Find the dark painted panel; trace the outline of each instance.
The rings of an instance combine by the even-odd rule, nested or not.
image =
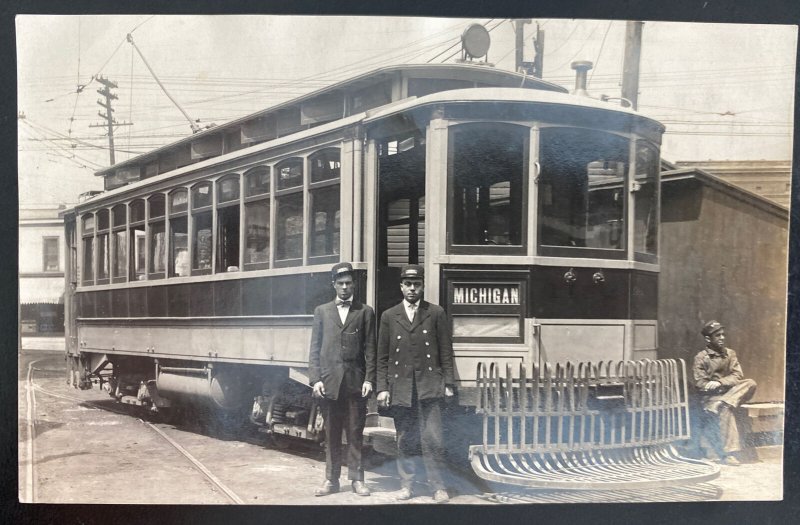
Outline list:
[[[167,288],[168,304],[168,315],[171,317],[188,317],[190,314],[190,295],[191,285],[187,284],[170,286]]]
[[[213,316],[214,302],[213,288],[212,283],[206,282],[201,283],[194,283],[191,285],[190,302],[190,315],[195,317],[202,316]]]
[[[93,292],[83,292],[78,294],[79,302],[79,310],[78,317],[88,318],[95,317],[94,296]]]
[[[111,317],[111,302],[110,291],[101,291],[94,293],[95,312],[94,317]]]
[[[160,286],[155,286],[147,289],[147,317],[162,317],[167,315],[167,292],[166,287]]]
[[[111,291],[111,316],[116,317],[129,317],[128,298],[128,289],[116,289]]]
[[[631,314],[633,319],[657,319],[658,299],[658,278],[657,274],[645,272],[633,272],[631,276]]]
[[[594,268],[573,268],[575,281],[570,283],[565,280],[565,274],[571,269],[567,267],[533,267],[532,272],[528,315],[539,318],[614,319],[624,319],[629,317],[629,272],[625,270],[602,269],[602,281],[596,282],[594,276],[598,269]]]
[[[290,276],[284,276],[274,279],[273,286],[273,291],[271,299],[272,303],[272,311],[274,315],[308,313],[305,310],[305,302],[304,297],[305,293],[306,275],[292,275]]]
[[[214,283],[214,299],[213,303],[214,311],[214,315],[221,316],[236,316],[241,315],[241,305],[242,301],[241,294],[241,281],[218,281]]]
[[[131,288],[129,291],[129,315],[132,317],[143,317],[147,316],[147,288]]]
[[[272,280],[269,278],[257,278],[244,281],[242,288],[242,315],[271,315],[271,284]]]

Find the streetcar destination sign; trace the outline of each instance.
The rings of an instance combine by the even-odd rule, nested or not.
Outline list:
[[[519,284],[477,284],[455,283],[453,286],[453,304],[478,305],[519,305]]]

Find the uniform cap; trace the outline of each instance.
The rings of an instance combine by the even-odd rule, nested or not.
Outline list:
[[[418,279],[424,279],[424,268],[420,265],[406,265],[401,269],[401,273],[400,278],[403,279],[411,278]]]
[[[343,262],[337,264],[332,267],[331,272],[332,280],[336,280],[340,276],[353,273],[353,268],[350,262]]]
[[[724,328],[718,321],[713,320],[706,323],[701,330],[701,334],[704,336],[709,336]]]

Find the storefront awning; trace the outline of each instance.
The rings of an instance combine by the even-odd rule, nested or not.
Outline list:
[[[63,303],[65,282],[63,277],[29,277],[27,278],[20,278],[19,291],[19,300],[20,304],[59,304]]]

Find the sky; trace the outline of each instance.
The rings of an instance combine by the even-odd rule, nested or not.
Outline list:
[[[128,33],[167,90],[193,120],[199,119],[201,125],[220,124],[372,69],[401,63],[452,62],[460,57],[460,35],[469,24],[478,23],[490,30],[491,43],[487,59],[500,69],[514,70],[514,27],[508,19],[477,19],[374,17],[122,15],[26,15],[17,17],[19,175],[19,205],[77,202],[77,194],[103,186],[95,171],[110,165],[108,139],[101,124],[97,76],[116,82],[114,115],[118,123],[133,123],[114,129],[116,162],[192,134],[188,121],[159,87],[140,56],[126,40]],[[788,25],[701,24],[647,21],[643,26],[639,111],[667,126],[661,156],[668,161],[791,159],[797,27]],[[537,24],[545,34],[544,79],[573,89],[572,60],[591,60],[595,66],[589,73],[589,95],[619,97],[626,21],[537,19],[525,25],[525,60],[533,60],[532,38]]]

